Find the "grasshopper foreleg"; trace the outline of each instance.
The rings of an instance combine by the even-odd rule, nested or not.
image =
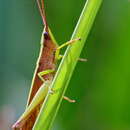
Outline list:
[[[81,40],[81,38],[78,38],[71,40],[65,43],[64,43],[57,48],[57,50],[59,50],[65,47],[66,46],[67,46],[76,42],[77,41]]]
[[[57,59],[58,60],[62,58],[62,56],[60,56],[60,50],[65,47],[76,42],[77,41],[81,40],[81,38],[76,38],[78,39],[74,39],[64,43],[58,47],[56,48],[55,59]]]
[[[55,58],[59,60],[63,58],[63,57],[64,56],[59,54],[60,50],[66,46],[67,46],[76,42],[77,41],[81,40],[81,38],[76,38],[78,39],[71,40],[65,43],[64,43],[56,49],[56,51]],[[86,62],[87,60],[88,59],[80,58],[77,60],[81,61]]]
[[[84,58],[79,58],[78,61],[85,62],[88,60]],[[59,55],[58,60],[59,58],[59,60],[63,58],[63,55]]]

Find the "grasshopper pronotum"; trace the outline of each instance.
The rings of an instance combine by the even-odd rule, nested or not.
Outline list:
[[[56,64],[58,60],[62,58],[62,57],[60,54],[60,49],[75,42],[76,41],[81,39],[79,38],[75,39],[67,42],[58,47],[58,45],[54,39],[54,38],[48,26],[48,24],[46,20],[44,8],[44,0],[37,0],[38,7],[41,15],[44,26],[44,30],[42,36],[41,45],[41,49],[40,54],[38,59],[37,64],[33,78],[30,92],[28,100],[26,109],[22,116],[19,119],[13,126],[12,128],[15,130],[32,130],[33,126],[38,115],[42,104],[48,92],[53,93],[54,93],[53,90],[50,90],[49,87],[55,75],[56,68]],[[69,101],[70,102],[74,102],[74,100],[72,100],[67,97],[62,97],[65,99]],[[81,61],[83,60],[84,62],[84,59],[81,59]]]

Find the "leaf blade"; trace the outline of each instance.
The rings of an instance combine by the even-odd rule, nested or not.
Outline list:
[[[85,41],[89,33],[93,23],[98,10],[101,4],[102,0],[88,0],[86,3],[84,8],[82,12],[77,25],[71,39],[79,38],[79,36],[82,40],[81,41],[77,41],[75,44],[68,46],[68,47],[58,68],[57,72],[51,86],[51,88],[57,92],[52,95],[48,93],[48,94],[44,103],[41,109],[40,115],[39,115],[35,124],[33,130],[47,130],[51,128],[53,122],[57,112],[60,106],[62,99],[63,96],[66,90],[70,79],[72,75],[74,69],[76,65],[78,59],[80,55],[82,49],[85,43]]]

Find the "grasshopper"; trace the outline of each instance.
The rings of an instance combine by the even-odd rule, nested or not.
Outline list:
[[[58,45],[51,32],[48,25],[45,14],[44,5],[44,0],[37,0],[37,3],[44,27],[44,28],[41,40],[41,47],[39,56],[34,74],[30,91],[26,108],[24,113],[12,127],[13,130],[32,130],[33,126],[38,115],[42,104],[43,104],[45,98],[48,93],[54,93],[54,91],[49,89],[49,85],[50,86],[55,75],[57,63],[58,60],[62,58],[62,57],[60,54],[60,49],[77,41],[78,40],[80,40],[80,38],[75,39],[67,42],[58,47]],[[62,97],[66,100],[67,100],[70,102],[75,102],[75,100],[72,100],[67,97]],[[87,61],[84,59],[79,59],[82,61]]]

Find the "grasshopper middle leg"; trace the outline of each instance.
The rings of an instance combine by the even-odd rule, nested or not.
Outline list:
[[[46,75],[47,74],[52,73],[56,70],[48,69],[43,71],[42,71],[38,73],[39,78],[44,82],[45,80],[42,76]]]

